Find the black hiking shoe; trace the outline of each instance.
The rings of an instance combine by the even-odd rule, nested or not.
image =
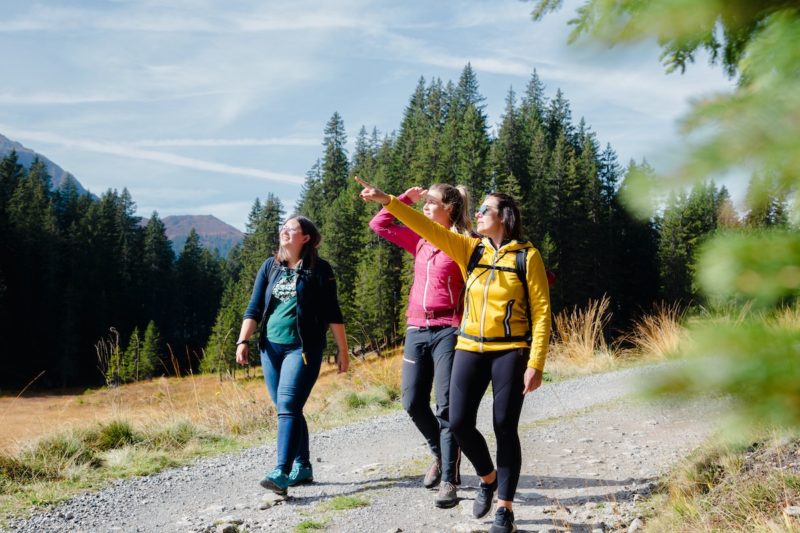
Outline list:
[[[487,514],[491,509],[493,501],[494,493],[497,490],[498,484],[497,478],[490,486],[480,482],[473,504],[473,516],[476,518],[481,518]]]
[[[513,533],[517,531],[517,528],[514,522],[514,512],[504,507],[498,507],[493,523],[488,533]]]
[[[432,488],[436,486],[440,483],[442,473],[441,468],[441,460],[436,458],[429,468],[426,473],[423,480],[423,486],[428,489]]]

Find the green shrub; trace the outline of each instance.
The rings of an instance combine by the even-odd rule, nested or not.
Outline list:
[[[50,468],[64,466],[70,463],[77,464],[84,464],[95,467],[100,466],[101,462],[97,457],[94,451],[79,434],[69,434],[65,433],[51,436],[40,441],[31,451],[23,452],[22,460],[30,464],[41,464],[46,465]]]
[[[200,435],[198,428],[189,421],[182,421],[175,424],[160,429],[148,435],[144,438],[144,442],[150,449],[179,449],[185,447],[187,444]]]
[[[21,461],[20,459],[4,455],[0,455],[0,479],[3,483],[0,486],[0,492],[5,492],[7,481],[18,482],[28,482],[34,480],[41,480],[54,479],[57,477],[52,469],[45,469],[35,465]]]
[[[129,423],[125,421],[113,421],[108,424],[101,426],[87,434],[86,441],[91,448],[102,451],[105,451],[138,443],[142,440]]]

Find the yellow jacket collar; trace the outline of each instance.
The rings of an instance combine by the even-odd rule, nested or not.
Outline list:
[[[498,252],[510,252],[532,247],[532,244],[528,241],[522,241],[512,240],[507,242],[497,249]],[[494,251],[495,249],[491,241],[488,237],[482,237],[482,242],[484,245],[486,250]]]

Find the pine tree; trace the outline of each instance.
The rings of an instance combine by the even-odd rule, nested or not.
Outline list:
[[[447,113],[441,136],[441,148],[442,166],[445,176],[451,176],[455,182],[465,184],[471,188],[470,192],[477,198],[487,189],[489,184],[486,179],[486,160],[490,143],[487,132],[486,116],[483,110],[484,97],[479,93],[477,77],[468,62],[463,70],[456,86],[449,84],[446,92],[447,106]]]
[[[428,110],[430,94],[425,85],[425,79],[421,77],[404,111],[402,120],[395,144],[393,165],[387,174],[388,181],[385,185],[398,194],[412,185],[426,183],[430,176],[430,161],[436,159],[434,140],[436,134],[431,131],[431,122],[428,116]]]
[[[143,308],[141,316],[145,319],[153,320],[162,325],[167,332],[173,332],[174,317],[176,309],[174,305],[177,295],[175,288],[175,255],[171,244],[166,235],[166,228],[154,210],[144,229],[142,261],[143,273],[142,285],[146,288],[141,297]]]
[[[490,188],[504,189],[501,183],[507,180],[508,176],[513,176],[519,190],[515,196],[522,206],[528,199],[522,196],[522,190],[526,190],[529,183],[528,176],[528,154],[529,146],[525,146],[523,124],[519,112],[516,108],[516,95],[511,87],[506,98],[506,105],[498,131],[497,137],[491,145],[491,157],[490,155],[492,174],[496,185]]]
[[[151,320],[146,327],[143,340],[141,344],[141,349],[139,359],[139,363],[138,380],[142,379],[152,377],[159,371],[160,367],[161,337],[155,322]]]
[[[767,228],[774,227],[788,227],[788,192],[783,189],[778,178],[772,174],[751,176],[744,203],[750,208],[745,216],[745,224],[752,228],[763,227]]]
[[[546,98],[544,92],[545,88],[538,75],[535,68],[527,85],[525,93],[522,99],[519,111],[519,117],[522,124],[523,136],[520,141],[523,145],[528,146],[533,142],[535,132],[542,127],[545,114]]]
[[[176,337],[178,351],[177,356],[181,362],[181,371],[196,370],[202,357],[201,350],[206,344],[214,323],[223,289],[221,275],[220,259],[201,247],[198,233],[192,227],[177,262],[178,286],[180,290],[180,326]]]
[[[18,161],[18,155],[14,149],[10,154],[4,157],[0,162],[0,231],[7,217],[6,212],[8,204],[13,193],[24,174],[24,170]]]
[[[487,158],[490,144],[487,132],[486,119],[476,107],[471,105],[466,109],[460,128],[460,134],[457,144],[457,166],[456,181],[467,186],[472,194],[476,197],[483,196],[484,193],[489,192],[489,183],[487,179]]]
[[[545,112],[544,119],[545,129],[547,136],[549,145],[553,150],[559,138],[563,136],[567,141],[572,142],[574,130],[572,123],[570,106],[562,91],[558,89],[555,97],[550,102]]]
[[[546,133],[543,127],[537,126],[532,135],[531,146],[529,151],[527,175],[529,176],[529,183],[526,201],[521,210],[528,238],[536,245],[543,242],[545,234],[552,230],[552,225],[556,212],[556,192],[552,189],[556,184],[549,180],[551,156],[547,144]]]
[[[296,212],[309,218],[313,218],[324,210],[326,203],[323,193],[323,188],[321,168],[321,162],[318,158],[310,170],[306,174],[306,179],[301,189],[300,196],[296,205]]]
[[[322,181],[323,197],[327,205],[331,205],[346,187],[348,174],[348,160],[346,148],[347,140],[343,121],[339,113],[335,112],[325,127],[323,144],[324,148],[324,155],[322,163]]]
[[[42,313],[42,309],[57,309],[61,302],[61,291],[58,283],[57,222],[49,188],[49,178],[43,165],[37,158],[27,173],[13,177],[5,183],[17,182],[7,204],[6,234],[7,240],[1,245],[9,255],[0,260],[0,268],[7,280],[5,293],[11,314],[11,323],[4,324],[7,331],[0,336],[3,340],[16,339],[37,339],[46,346],[58,346],[58,341],[52,328],[41,328],[38,322],[30,318]],[[38,351],[30,360],[15,361],[10,358],[8,371],[13,374],[21,367],[32,367],[37,373],[43,369],[51,368],[57,358],[57,352],[53,350]],[[16,353],[11,346],[17,345],[12,341],[12,345],[4,346],[8,353]],[[47,382],[55,383],[56,376],[48,376]],[[11,158],[5,166],[7,171],[15,158]]]
[[[123,383],[135,382],[139,380],[140,372],[140,367],[142,351],[142,338],[138,327],[135,327],[130,336],[127,346],[122,355],[122,361],[121,365],[120,378]]]

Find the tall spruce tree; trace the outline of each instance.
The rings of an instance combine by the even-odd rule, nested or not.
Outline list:
[[[264,261],[278,249],[278,229],[284,217],[283,205],[279,198],[270,193],[263,204],[257,197],[251,209],[240,254],[240,265],[237,277],[229,277],[223,291],[211,332],[205,347],[201,367],[201,371],[235,374],[235,343],[244,312],[250,298],[257,273]]]
[[[152,320],[159,324],[168,332],[172,332],[176,310],[174,304],[178,293],[175,288],[175,254],[171,244],[166,235],[166,227],[154,210],[144,229],[142,263],[143,261],[143,286],[147,288],[143,293],[142,298],[143,309],[142,318]]]

